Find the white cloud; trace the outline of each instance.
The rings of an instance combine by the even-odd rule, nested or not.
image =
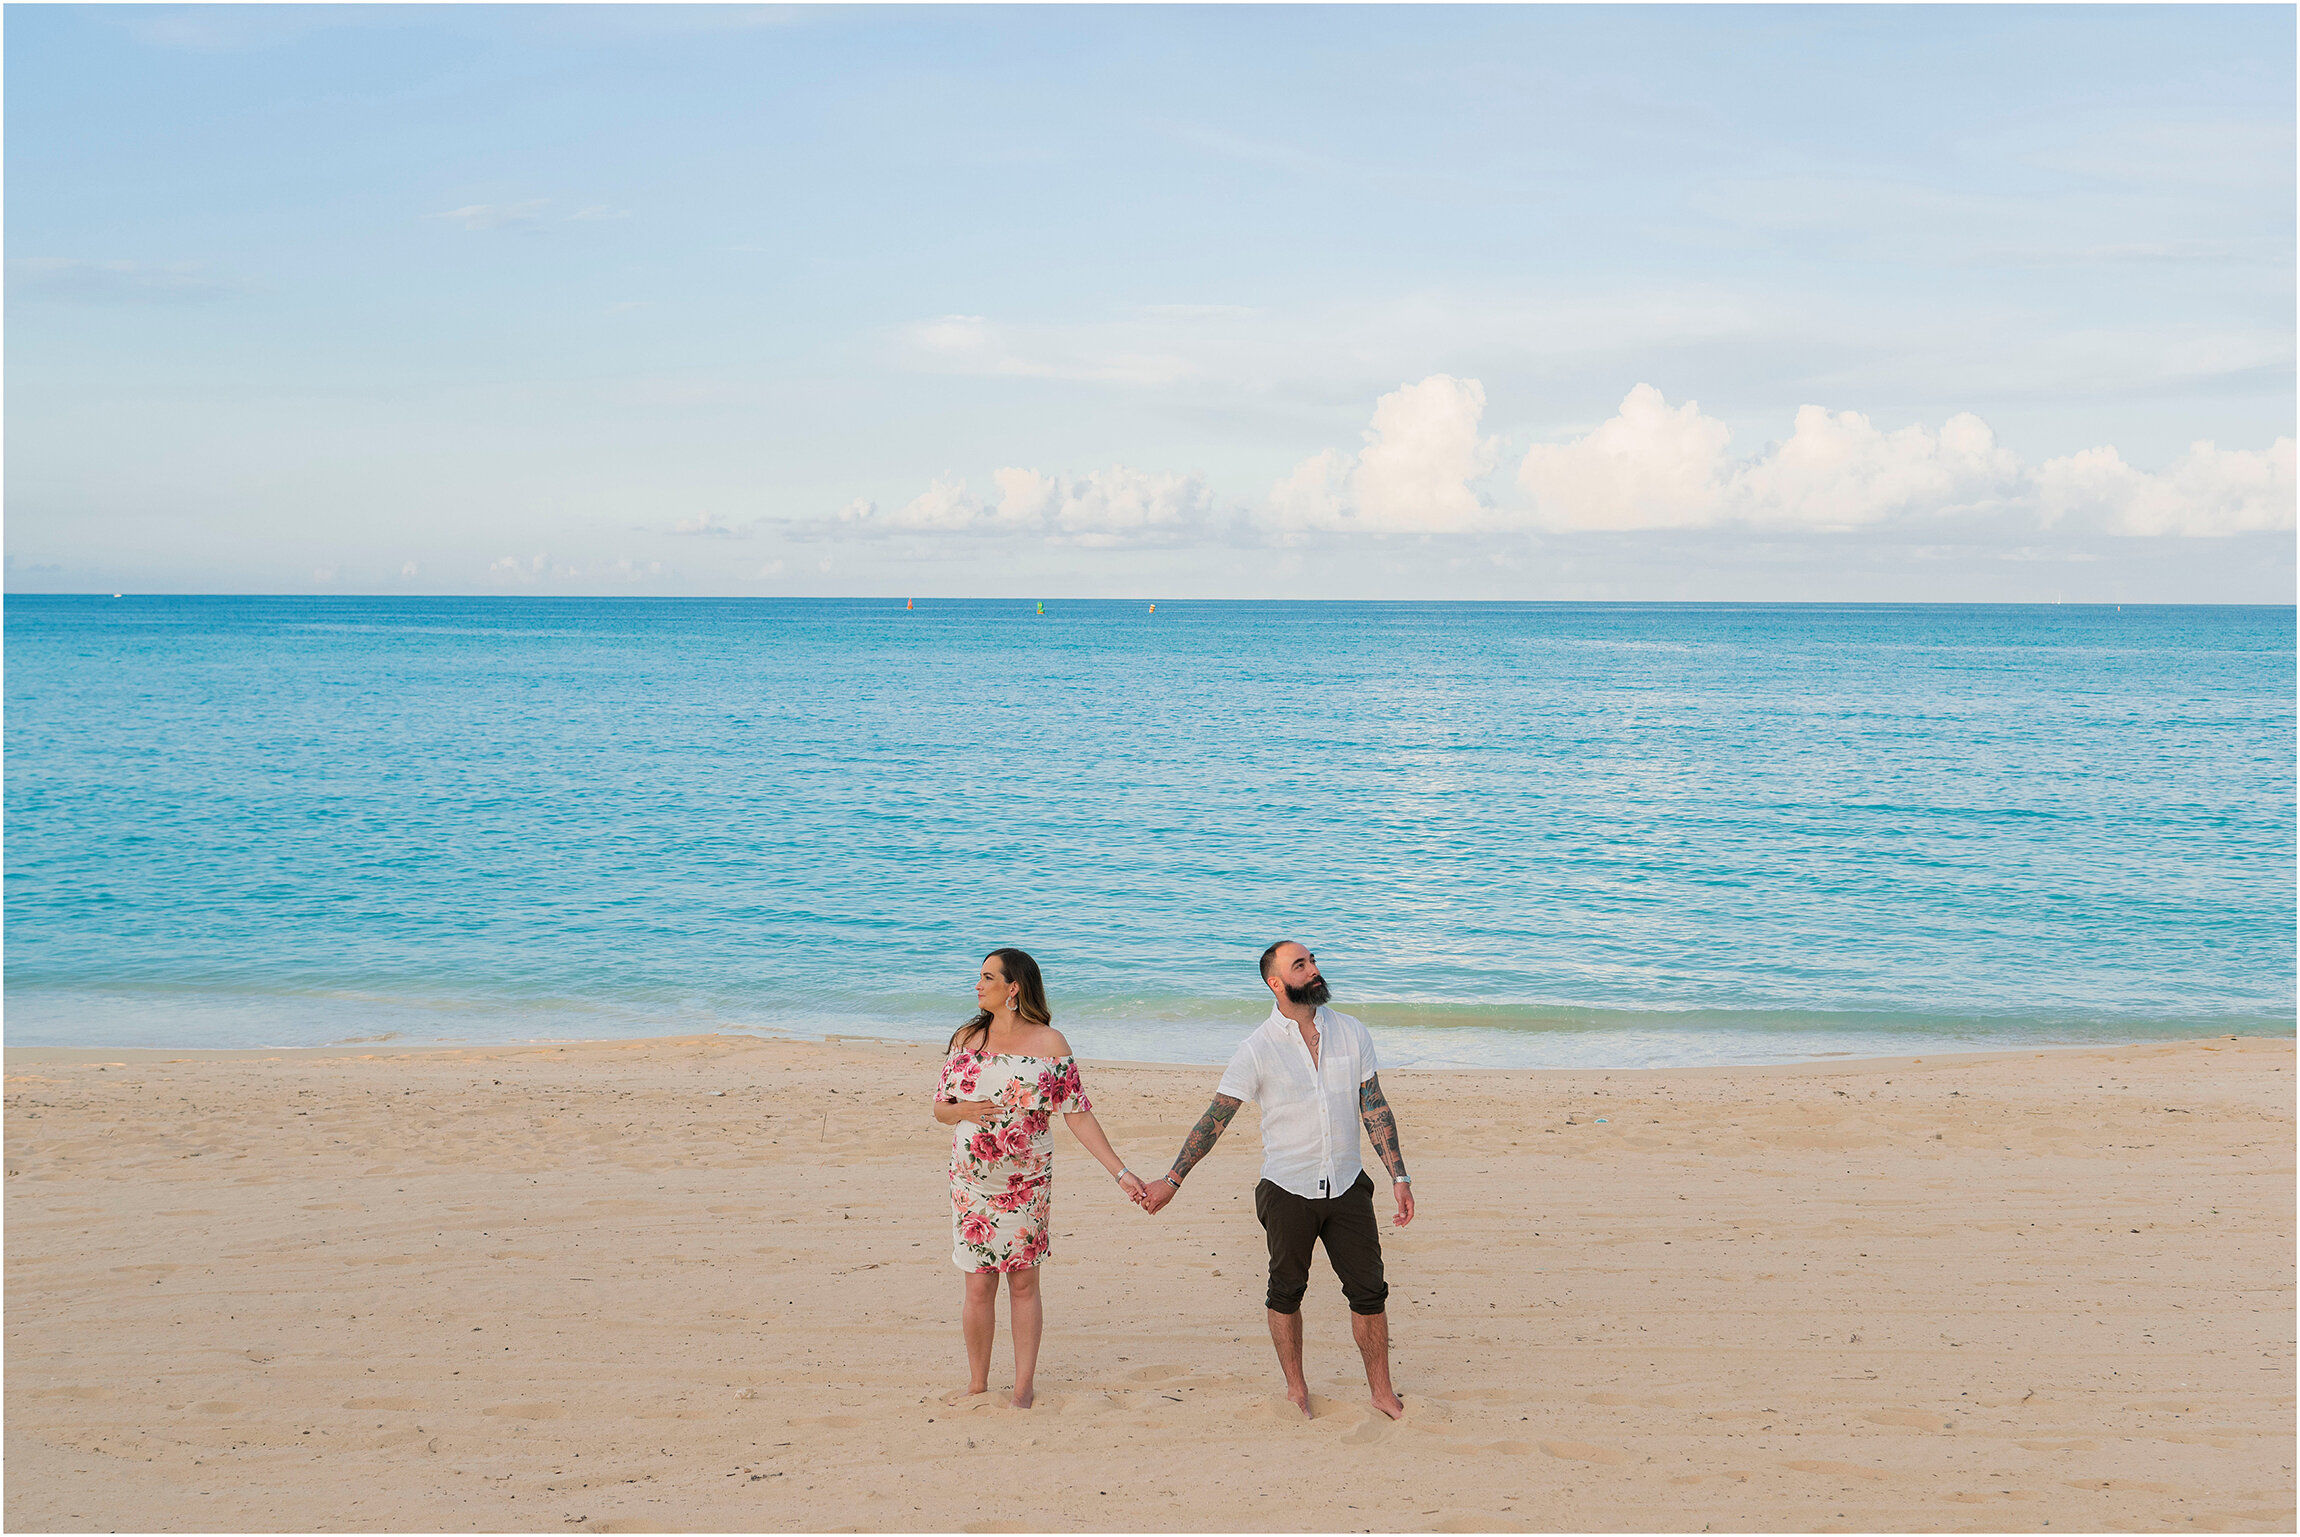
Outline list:
[[[946,475],[890,513],[857,498],[833,518],[793,526],[797,538],[863,535],[1000,536],[1091,547],[1300,541],[1306,534],[1567,534],[1734,528],[1819,535],[1861,530],[1956,530],[1951,540],[2012,547],[2058,525],[2064,532],[2202,537],[2294,527],[2294,444],[2288,437],[2257,453],[2199,444],[2159,475],[2133,468],[2109,447],[2028,467],[1972,413],[1885,430],[1859,412],[1801,406],[1788,437],[1736,458],[1729,429],[1690,400],[1674,406],[1651,384],[1632,387],[1614,416],[1569,442],[1531,446],[1515,469],[1521,499],[1492,496],[1499,440],[1480,434],[1487,399],[1481,381],[1436,374],[1379,396],[1357,450],[1326,449],[1299,462],[1252,512],[1222,513],[1202,477],[1116,467],[1070,478],[1012,466],[995,472],[989,497]]]
[[[881,516],[875,503],[859,499],[841,511],[836,521],[851,529],[926,534],[1002,534],[1093,547],[1168,541],[1205,530],[1213,514],[1212,496],[1196,475],[1144,473],[1121,465],[1075,477],[1050,476],[1027,468],[1007,467],[994,472],[997,500],[987,502],[970,491],[963,480],[941,479],[890,515]]]
[[[410,560],[403,563],[399,574],[404,578],[411,578],[419,575],[419,566],[416,561]]]
[[[2036,475],[2047,522],[2071,518],[2126,535],[2226,536],[2246,532],[2292,529],[2295,522],[2295,442],[2281,437],[2265,451],[2221,450],[2209,441],[2199,441],[2162,473],[2154,474],[2128,466],[2113,447],[2101,447],[2045,462]]]
[[[1930,516],[1975,510],[2017,498],[2025,488],[2018,457],[1998,447],[1987,424],[1967,412],[1952,417],[1937,433],[1919,423],[1886,434],[1857,412],[1834,413],[1810,404],[1799,409],[1791,438],[1734,470],[1728,485],[1728,505],[1747,521],[1763,525],[1824,529],[1867,525],[1910,514]]]
[[[1359,452],[1348,457],[1329,449],[1302,462],[1272,489],[1268,502],[1279,527],[1380,532],[1458,532],[1493,526],[1496,514],[1472,485],[1495,468],[1496,442],[1478,436],[1486,398],[1481,383],[1438,374],[1398,389],[1379,398]]]
[[[1566,445],[1535,445],[1518,468],[1518,484],[1533,498],[1536,523],[1555,530],[1688,527],[1716,521],[1722,506],[1718,487],[1724,473],[1729,430],[1720,422],[1702,416],[1695,401],[1672,410],[1658,389],[1639,383],[1624,399],[1617,415],[1580,440]]]
[[[738,529],[727,524],[722,513],[711,511],[677,522],[672,529],[673,535],[736,538],[748,537],[749,529]]]
[[[1517,473],[1536,527],[1554,532],[1743,526],[1821,531],[1979,515],[2036,528],[2067,521],[2115,534],[2205,536],[2293,527],[2294,487],[2291,439],[2262,452],[2224,451],[2202,442],[2160,476],[2131,468],[2112,447],[2092,449],[2029,469],[1975,415],[1954,415],[1937,431],[1920,424],[1884,432],[1859,413],[1800,407],[1791,436],[1744,460],[1729,455],[1727,429],[1691,402],[1672,408],[1658,390],[1642,383],[1630,391],[1615,416],[1575,442],[1530,448]]]

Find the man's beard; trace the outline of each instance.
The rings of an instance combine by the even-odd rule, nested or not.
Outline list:
[[[1322,975],[1301,987],[1286,985],[1285,992],[1289,1001],[1295,1004],[1324,1005],[1330,1000],[1330,991]]]

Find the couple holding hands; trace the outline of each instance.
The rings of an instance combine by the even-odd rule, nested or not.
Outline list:
[[[1013,1407],[1029,1408],[1044,1314],[1038,1267],[1050,1252],[1051,1124],[1056,1115],[1142,1209],[1153,1214],[1170,1202],[1246,1100],[1260,1106],[1265,1159],[1254,1203],[1269,1249],[1266,1313],[1290,1401],[1309,1415],[1300,1314],[1314,1244],[1322,1242],[1348,1301],[1374,1407],[1395,1419],[1404,1411],[1389,1376],[1385,1281],[1372,1183],[1360,1159],[1362,1125],[1392,1180],[1398,1227],[1411,1221],[1415,1207],[1392,1112],[1381,1091],[1371,1036],[1359,1021],[1325,1007],[1330,994],[1312,953],[1298,942],[1282,941],[1263,951],[1260,975],[1275,999],[1270,1017],[1241,1045],[1168,1172],[1146,1183],[1125,1166],[1096,1121],[1068,1042],[1053,1028],[1040,969],[1028,953],[1005,947],[984,958],[975,990],[980,1011],[951,1039],[933,1113],[954,1130],[950,1173],[955,1265],[965,1274],[963,1325],[970,1384],[947,1401],[987,1392],[999,1277],[1006,1276],[1015,1359]]]

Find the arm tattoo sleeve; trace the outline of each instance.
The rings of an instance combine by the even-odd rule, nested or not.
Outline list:
[[[1213,1146],[1241,1106],[1242,1100],[1218,1093],[1186,1137],[1181,1149],[1170,1169],[1177,1183],[1188,1175],[1189,1171]]]
[[[1361,1118],[1378,1156],[1393,1179],[1407,1176],[1393,1113],[1381,1090],[1377,1075],[1360,1085],[1360,1102]]]

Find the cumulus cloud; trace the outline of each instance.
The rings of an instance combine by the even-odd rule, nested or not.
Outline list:
[[[673,535],[730,538],[749,537],[749,528],[737,528],[727,523],[722,513],[711,510],[677,522],[672,529]]]
[[[1729,430],[1721,423],[1702,416],[1694,402],[1672,409],[1657,389],[1640,383],[1625,398],[1617,415],[1571,445],[1535,445],[1518,468],[1518,483],[1533,498],[1536,521],[1551,529],[1626,529],[1694,526],[1715,520],[1719,508],[1718,483],[1725,465]]]
[[[1439,374],[1379,397],[1359,451],[1349,456],[1330,449],[1303,461],[1271,490],[1268,507],[1282,530],[1317,529],[1385,533],[1457,532],[1492,527],[1496,512],[1472,485],[1495,468],[1497,443],[1478,434],[1486,399],[1481,382]]]
[[[2066,521],[2111,533],[2204,536],[2293,527],[2294,489],[2290,439],[2262,453],[2223,452],[2204,442],[2160,476],[2134,470],[2111,448],[2093,449],[2031,469],[1996,441],[1990,427],[1969,412],[1953,416],[1937,430],[1920,423],[1885,432],[1858,412],[1800,407],[1790,436],[1743,460],[1729,454],[1729,431],[1690,401],[1673,408],[1658,390],[1642,383],[1629,392],[1616,415],[1572,443],[1535,445],[1518,466],[1534,526],[1556,533],[1744,525],[1772,529],[1826,531],[1983,514],[2043,527]]]
[[[2090,522],[2118,534],[2211,537],[2294,528],[2295,488],[2295,440],[2281,437],[2266,451],[2220,450],[2211,441],[2200,441],[2162,473],[2153,474],[2127,465],[2113,447],[2100,447],[2043,463],[2037,477],[2045,520]]]
[[[849,531],[947,535],[998,534],[1039,538],[1091,547],[1166,542],[1205,531],[1213,515],[1213,498],[1196,475],[1145,473],[1121,465],[1073,478],[1013,467],[994,472],[995,499],[978,498],[961,479],[940,479],[892,513],[882,515],[875,503],[859,499],[842,510],[836,521]]]
[[[1354,450],[1329,448],[1297,462],[1256,507],[1221,510],[1201,477],[1117,467],[1070,478],[1012,466],[996,471],[985,495],[958,477],[942,477],[889,512],[858,498],[832,518],[791,525],[796,537],[999,536],[1090,546],[1202,543],[1293,544],[1317,535],[1560,535],[1735,529],[1822,536],[1872,528],[1937,542],[1941,529],[2010,549],[2045,533],[2209,537],[2294,528],[2294,442],[2283,437],[2265,451],[2223,450],[2206,441],[2159,473],[2135,468],[2107,446],[2028,466],[1973,414],[1885,429],[1857,411],[1801,406],[1786,437],[1737,457],[1729,429],[1690,400],[1674,405],[1653,385],[1636,384],[1611,418],[1571,441],[1533,445],[1515,467],[1515,495],[1498,469],[1500,439],[1482,434],[1486,397],[1481,382],[1438,373],[1380,396]],[[707,518],[681,532],[717,532]]]

